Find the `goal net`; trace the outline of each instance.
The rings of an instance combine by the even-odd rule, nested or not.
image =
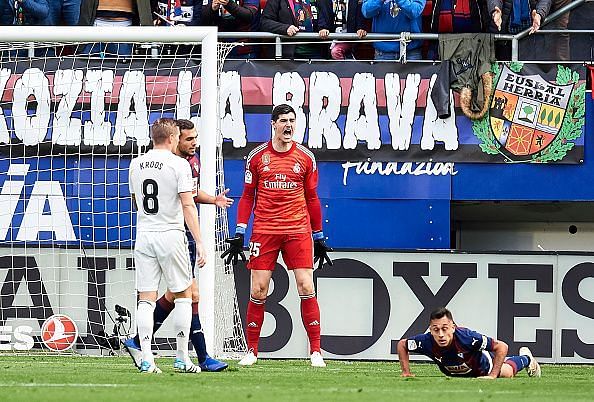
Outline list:
[[[128,188],[128,167],[131,159],[150,149],[149,127],[157,118],[166,117],[192,120],[198,128],[201,161],[200,188],[211,195],[225,189],[218,101],[218,77],[231,45],[216,45],[216,27],[187,27],[174,29],[143,27],[109,30],[86,27],[0,27],[0,350],[7,352],[32,351],[112,354],[122,352],[118,339],[135,333],[134,315],[136,303],[133,250],[135,231],[135,217]],[[220,259],[228,232],[226,211],[210,205],[200,205],[200,216],[202,235],[207,254],[207,264],[199,273],[201,319],[210,355],[233,359],[246,350],[236,297],[233,270]],[[166,322],[154,337],[154,349],[163,354],[176,349],[172,324]],[[131,44],[132,54],[124,56],[110,53],[115,42]]]

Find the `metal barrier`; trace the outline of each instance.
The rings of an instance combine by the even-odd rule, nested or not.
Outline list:
[[[309,33],[301,32],[292,37],[264,32],[218,32],[218,38],[223,40],[236,39],[246,39],[250,40],[259,39],[267,39],[274,40],[275,44],[275,58],[282,58],[282,49],[283,43],[290,42],[294,44],[330,43],[334,40],[343,41],[347,41],[355,43],[366,43],[380,41],[399,41],[404,48],[406,48],[406,43],[411,40],[438,40],[440,34],[430,33],[417,33],[403,32],[399,34],[373,33],[368,33],[364,39],[359,39],[355,33],[330,33],[328,40],[320,41],[318,33]],[[519,57],[519,41],[529,35],[530,28],[516,34],[493,34],[495,41],[511,41],[512,46],[511,61],[518,61]],[[558,19],[561,15],[578,7],[585,3],[593,0],[576,0],[556,11],[545,18],[540,27],[542,27]],[[535,34],[574,33],[587,33],[593,31],[573,30],[539,30]],[[400,61],[406,62],[406,58]]]
[[[316,44],[325,43],[329,44],[333,41],[345,41],[355,43],[370,43],[380,41],[399,41],[402,49],[400,61],[406,63],[406,44],[412,40],[428,40],[433,41],[438,40],[440,34],[432,33],[417,33],[403,32],[399,34],[379,33],[368,33],[364,39],[359,39],[356,33],[330,33],[327,40],[320,40],[319,34],[311,32],[301,32],[292,37],[265,32],[218,32],[218,41],[239,40],[248,40],[246,44],[259,46],[264,45],[269,46],[273,43],[258,43],[253,40],[267,40],[274,41],[275,50],[274,54],[276,59],[282,58],[282,45],[289,42],[293,44]],[[496,41],[511,41],[511,61],[519,61],[519,41],[529,35],[530,28],[515,34],[502,34],[496,33],[492,35]],[[593,0],[575,0],[546,17],[541,23],[542,27],[558,19],[561,15],[578,7],[587,2],[592,2]],[[562,33],[566,34],[587,33],[594,33],[592,30],[539,30],[534,34],[553,34]],[[152,57],[156,58],[160,57],[158,50],[155,45],[147,44],[143,47],[151,48],[150,53]],[[34,53],[33,43],[29,48],[29,57],[33,57]]]

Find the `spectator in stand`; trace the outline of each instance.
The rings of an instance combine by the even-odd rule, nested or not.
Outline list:
[[[488,11],[492,18],[491,31],[497,32],[514,34],[530,28],[530,35],[540,29],[541,21],[544,20],[549,13],[551,6],[553,0],[488,0]],[[511,42],[507,41],[505,42],[499,41],[496,50],[498,60],[510,60],[511,56]]]
[[[0,25],[57,25],[50,18],[50,6],[47,0],[16,0],[12,1],[8,0],[2,0],[0,3]]]
[[[486,27],[489,21],[485,17],[487,13],[486,4],[483,0],[427,0],[426,6],[423,12],[423,27],[425,32],[440,33],[475,33],[486,32]],[[437,41],[429,41],[427,56],[430,59],[437,59],[439,55],[437,49]]]
[[[343,3],[336,4],[344,4],[345,8],[336,11],[334,16],[343,15],[340,22],[343,26],[337,27],[336,32],[356,33],[359,39],[365,38],[371,27],[371,20],[364,17],[361,10],[362,0],[348,0]],[[350,56],[357,59],[362,59],[359,49],[359,45],[355,43],[343,42],[334,42],[331,46],[331,55],[334,60],[342,60]]]
[[[434,33],[479,33],[485,31],[483,15],[486,11],[482,0],[432,0],[432,6],[430,31]]]
[[[50,1],[50,6],[54,11],[57,17],[56,19],[60,25],[73,26],[78,25],[80,16],[81,0],[59,0],[57,1]],[[52,7],[52,3],[56,4],[56,6]]]
[[[151,3],[147,0],[84,0],[81,5],[80,14],[79,25],[86,26],[109,27],[115,28],[136,25],[153,26],[153,19],[151,13]],[[132,44],[125,43],[108,44],[104,43],[87,44],[82,53],[89,54],[98,54],[103,57],[107,55],[132,56]]]
[[[155,26],[198,26],[202,25],[202,18],[203,0],[151,0],[154,22]],[[194,48],[192,45],[182,45],[164,44],[161,49],[161,54],[169,55],[175,54],[192,55]]]
[[[209,0],[208,5],[203,8],[203,25],[217,25],[220,32],[255,32],[259,30],[260,16],[261,13],[259,0]],[[252,46],[244,46],[236,46],[229,55],[233,58],[238,58],[252,59],[257,57],[256,49]]]
[[[203,0],[151,0],[153,11],[154,25],[160,25],[171,26],[176,25],[197,26],[202,25],[201,19]]]
[[[81,0],[2,0],[0,3],[0,25],[47,25],[51,26],[62,25],[77,25],[79,19]]]
[[[565,61],[570,61],[570,35],[567,33],[557,33],[559,34],[546,35],[545,45],[548,50],[544,53],[558,60]],[[570,17],[570,12],[566,12],[550,24],[546,26],[551,29],[560,30],[566,30],[568,26]],[[551,13],[556,11],[564,7],[574,0],[552,0]]]
[[[332,28],[332,7],[331,0],[268,0],[262,14],[260,27],[262,31],[293,37],[300,32],[318,32],[320,38],[326,40]],[[302,44],[298,45],[283,45],[283,57],[288,58],[321,58],[324,54],[322,47],[316,44]]]
[[[422,20],[421,16],[427,0],[363,0],[362,10],[363,14],[366,18],[372,18],[372,32],[377,33],[389,33],[400,34],[401,32],[420,33],[422,28]],[[401,51],[399,41],[393,41],[389,42],[374,42],[376,60],[399,60]],[[419,60],[423,57],[421,49],[422,41],[418,40],[412,40],[407,44],[406,53],[407,60]]]

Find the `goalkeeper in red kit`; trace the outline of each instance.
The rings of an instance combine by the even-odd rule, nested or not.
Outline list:
[[[236,263],[239,256],[245,261],[243,250],[245,230],[253,208],[254,214],[252,236],[249,243],[249,260],[247,267],[251,274],[251,288],[247,311],[247,333],[248,353],[238,364],[244,366],[250,366],[257,362],[259,336],[264,318],[265,304],[273,271],[280,251],[289,270],[293,271],[301,301],[301,316],[309,339],[311,365],[315,367],[326,367],[320,348],[320,313],[313,282],[314,254],[321,267],[325,262],[332,265],[327,253],[333,251],[324,241],[320,201],[317,196],[318,172],[315,158],[311,151],[292,140],[296,124],[296,114],[291,106],[285,104],[274,107],[271,120],[274,131],[272,140],[257,147],[249,154],[246,163],[243,193],[239,202],[235,237],[226,240],[231,246],[221,257]]]

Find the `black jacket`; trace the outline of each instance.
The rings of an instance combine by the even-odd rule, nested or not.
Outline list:
[[[153,21],[150,0],[135,0],[136,8],[136,14],[133,21],[134,25],[153,26]],[[83,26],[92,26],[96,18],[96,14],[99,2],[99,0],[82,0],[80,12],[80,17],[78,25]]]
[[[287,35],[287,30],[290,25],[298,26],[298,23],[290,7],[288,0],[268,0],[262,14],[260,26],[261,31],[269,32],[282,35]],[[318,32],[323,29],[333,30],[333,13],[331,0],[316,0],[311,6],[316,6],[318,15],[317,20],[312,21],[314,32]],[[292,58],[295,50],[295,45],[289,45],[283,44],[283,58]]]
[[[502,18],[501,33],[505,33],[508,32],[510,18],[513,5],[513,0],[487,0],[488,11],[490,19],[492,20],[492,14],[496,6],[502,11]],[[552,4],[552,0],[529,0],[531,10],[536,10],[542,19],[541,22],[548,16]],[[498,32],[494,24],[490,24],[490,32]]]
[[[362,4],[362,0],[348,0],[347,18],[346,23],[348,33],[354,33],[361,29],[368,31],[370,31],[371,25],[371,19],[368,19],[363,16],[361,8]]]

